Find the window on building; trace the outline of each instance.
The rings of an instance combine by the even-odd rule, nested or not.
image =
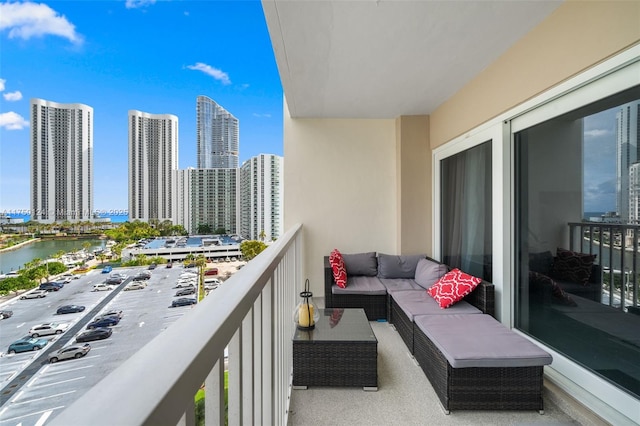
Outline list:
[[[452,267],[456,267],[472,275],[491,281],[492,251],[492,223],[491,140],[441,160],[441,245],[442,261]]]

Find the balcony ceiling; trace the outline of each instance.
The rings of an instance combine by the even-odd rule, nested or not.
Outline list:
[[[406,1],[390,0],[350,1],[262,0],[263,7],[286,99],[291,115],[298,118],[395,118],[402,115],[430,114],[557,8],[563,2],[538,0],[462,1],[446,1],[424,0]]]

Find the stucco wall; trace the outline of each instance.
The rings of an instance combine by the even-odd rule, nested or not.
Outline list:
[[[395,252],[397,211],[395,120],[303,119],[291,119],[285,101],[284,112],[284,156],[286,164],[284,168],[284,216],[285,230],[296,223],[303,223],[304,253],[303,277],[310,279],[311,289],[315,297],[323,297],[323,257],[329,254],[332,249],[337,248],[344,253],[353,253],[366,251]]]
[[[544,91],[608,58],[640,41],[640,1],[567,1],[555,10],[552,14],[461,90],[432,113],[430,140],[432,148],[437,147]]]

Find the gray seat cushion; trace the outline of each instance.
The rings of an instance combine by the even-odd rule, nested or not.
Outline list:
[[[387,292],[392,293],[395,291],[412,290],[423,290],[423,288],[419,285],[413,279],[403,278],[390,279],[386,278],[380,278],[380,282],[384,285],[387,290]]]
[[[445,357],[453,368],[482,367],[523,367],[549,365],[552,361],[551,355],[530,341],[509,329],[489,315],[423,315],[414,317],[415,325],[430,339]]]
[[[396,291],[392,293],[393,300],[398,306],[407,316],[409,320],[413,321],[415,316],[424,315],[436,315],[440,316],[444,315],[461,314],[483,314],[480,310],[463,300],[446,309],[442,309],[436,301],[424,290],[413,290],[411,291]]]
[[[377,277],[365,276],[352,276],[347,278],[347,285],[345,289],[341,288],[336,285],[332,285],[332,294],[338,294],[377,295],[386,295],[386,288]]]

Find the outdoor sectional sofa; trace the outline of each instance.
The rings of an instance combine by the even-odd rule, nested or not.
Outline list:
[[[327,255],[325,259],[325,308],[364,308],[369,320],[388,320],[395,328],[431,383],[445,411],[462,409],[477,410],[543,410],[543,367],[553,361],[549,354],[525,338],[506,327],[494,318],[494,285],[484,280],[460,301],[443,310],[426,290],[451,270],[447,266],[425,255],[411,256],[396,256],[370,252],[342,255],[347,275],[346,288],[340,288],[335,283],[334,272]]]

